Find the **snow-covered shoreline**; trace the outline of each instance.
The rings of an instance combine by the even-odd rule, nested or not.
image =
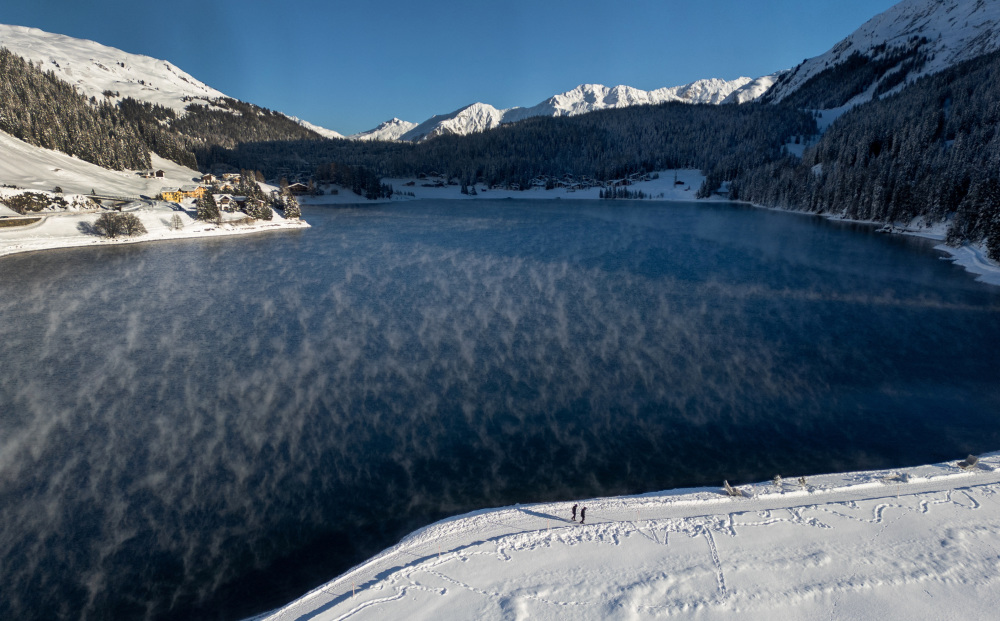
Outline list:
[[[43,221],[24,227],[0,228],[0,257],[21,253],[70,248],[116,245],[198,238],[217,237],[309,228],[309,224],[303,220],[285,220],[276,213],[272,221],[257,221],[247,224],[218,224],[196,221],[186,212],[160,209],[134,213],[140,218],[148,232],[140,236],[109,239],[85,232],[80,226],[93,223],[98,217],[97,213],[80,214],[66,213],[33,213],[31,217],[42,217]],[[168,217],[178,213],[184,226],[179,229],[171,229]]]
[[[1000,453],[992,453],[966,471],[955,461],[915,467],[814,476],[804,481],[794,478],[738,486],[744,496],[731,498],[720,488],[681,489],[631,496],[533,504],[477,511],[444,520],[413,532],[396,545],[284,607],[256,617],[255,621],[297,619],[565,618],[569,610],[574,618],[810,618],[819,614],[841,618],[986,618],[1000,601],[995,538],[1000,531]],[[586,525],[569,520],[573,504],[587,507]]]

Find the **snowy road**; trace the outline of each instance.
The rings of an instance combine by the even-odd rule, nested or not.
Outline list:
[[[1000,602],[1000,457],[989,456],[974,471],[962,472],[953,463],[896,470],[810,477],[805,490],[794,480],[743,487],[749,497],[731,498],[712,488],[586,501],[587,525],[568,521],[573,502],[530,505],[478,512],[440,522],[415,533],[387,551],[284,608],[261,617],[276,620],[495,618],[579,619],[680,617],[762,619],[787,618],[989,618]]]

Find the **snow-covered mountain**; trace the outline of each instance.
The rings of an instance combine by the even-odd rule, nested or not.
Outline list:
[[[758,96],[774,81],[773,75],[755,80],[744,77],[735,80],[707,79],[684,85],[647,91],[623,85],[608,87],[597,84],[583,84],[574,89],[554,96],[534,106],[502,109],[480,102],[466,106],[448,114],[436,115],[418,125],[394,119],[372,130],[349,137],[360,140],[389,140],[420,141],[437,136],[452,134],[464,135],[486,131],[503,124],[541,116],[553,117],[578,115],[600,110],[673,102],[716,104],[748,101]],[[409,125],[405,131],[399,130]]]
[[[192,100],[203,100],[202,103],[227,96],[166,61],[138,54],[132,54],[95,42],[47,32],[35,28],[0,24],[0,45],[54,73],[60,79],[75,86],[83,94],[101,99],[108,92],[161,105],[181,114]],[[290,117],[305,127],[327,137],[342,137],[339,133]]]
[[[756,100],[768,91],[775,83],[786,71],[779,71],[779,72],[758,78],[747,83],[729,94],[721,103],[724,104],[741,104]]]
[[[884,62],[887,66],[881,74],[865,91],[848,103],[856,104],[869,100],[874,96],[879,82],[901,71],[909,71],[904,81],[911,82],[923,75],[937,72],[963,61],[1000,49],[1000,3],[995,0],[905,0],[871,19],[824,54],[805,61],[790,72],[767,93],[766,100],[776,102],[783,100],[821,74],[835,69],[857,53],[869,61]],[[912,57],[900,57],[898,62],[893,61],[893,50],[914,49],[923,61],[919,67],[910,70],[904,64]]]
[[[401,120],[397,118],[393,118],[368,131],[348,136],[350,139],[362,141],[390,141],[397,140],[404,134],[415,128],[418,124]]]

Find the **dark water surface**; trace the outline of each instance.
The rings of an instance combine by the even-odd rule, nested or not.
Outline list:
[[[246,237],[48,252],[3,258],[0,268],[0,619],[232,619],[280,605],[386,547],[414,528],[451,514],[517,502],[568,499],[825,472],[934,462],[1000,447],[1000,289],[982,285],[920,240],[882,237],[869,229],[795,215],[721,205],[505,201],[305,210],[313,229]]]

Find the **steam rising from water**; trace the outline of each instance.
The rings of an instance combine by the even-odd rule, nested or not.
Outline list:
[[[998,410],[999,297],[911,246],[887,249],[884,242],[782,214],[683,207],[574,207],[506,203],[464,207],[439,205],[310,213],[313,230],[241,240],[195,241],[5,258],[0,293],[0,409],[0,616],[8,618],[183,618],[190,615],[231,617],[258,611],[306,590],[425,522],[459,511],[505,503],[641,491],[673,486],[929,460],[997,446],[1000,433],[986,412]]]

